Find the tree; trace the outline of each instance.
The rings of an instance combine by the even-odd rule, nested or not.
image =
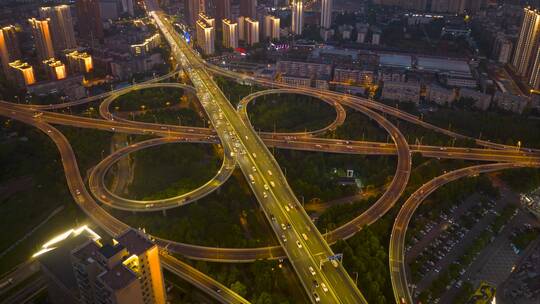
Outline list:
[[[239,281],[235,281],[231,286],[231,290],[232,290],[244,298],[247,293],[247,289],[246,286]]]

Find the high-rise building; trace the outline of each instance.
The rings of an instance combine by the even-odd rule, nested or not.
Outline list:
[[[78,21],[78,26],[80,38],[81,37],[92,41],[97,40],[102,40],[104,36],[100,10],[99,0],[76,0],[76,4]]]
[[[61,61],[54,58],[51,58],[42,62],[47,75],[50,80],[58,80],[65,79],[67,76],[66,68],[65,66]]]
[[[94,240],[90,240],[73,250],[71,258],[75,276],[79,289],[81,303],[92,303],[145,304],[149,303],[156,304],[164,304],[166,300],[164,284],[158,249],[159,248],[145,236],[138,231],[131,229],[123,233],[111,244],[103,244]]]
[[[17,34],[16,29],[14,25],[11,25],[0,28],[0,57],[3,70],[6,75],[9,75],[10,68],[9,63],[10,63],[21,58],[21,54]]]
[[[238,35],[239,37],[238,28],[238,23],[232,21],[228,19],[223,19],[222,22],[222,30],[223,40],[222,40],[224,48],[232,48],[234,49],[238,47]]]
[[[268,38],[272,40],[278,40],[280,37],[280,19],[272,15],[266,15],[264,21],[265,21],[264,26],[264,27],[265,38]]]
[[[87,73],[93,70],[93,61],[91,56],[87,53],[83,52],[74,51],[66,54],[67,63],[68,65],[68,69],[70,73]]]
[[[245,36],[245,43],[251,46],[259,42],[259,22],[248,17],[244,19],[245,24],[245,28],[244,32]]]
[[[12,78],[16,84],[20,87],[26,87],[35,83],[35,79],[33,70],[32,66],[25,62],[19,61],[21,60],[16,60],[16,61],[9,63]]]
[[[40,61],[44,61],[55,57],[52,39],[50,29],[50,19],[38,20],[32,17],[29,21],[31,27],[35,45],[37,52],[38,57]]]
[[[214,0],[215,17],[216,17],[218,23],[222,21],[220,20],[227,19],[231,20],[231,1],[229,0]]]
[[[257,0],[240,0],[240,14],[243,16],[252,18],[256,18],[256,14]]]
[[[130,16],[134,16],[134,9],[133,0],[123,0],[121,1],[122,7],[122,11],[123,13],[127,13]]]
[[[239,16],[237,20],[238,20],[238,26],[239,40],[245,41],[245,19],[247,19],[243,16]]]
[[[201,13],[205,14],[206,10],[206,4],[205,0],[185,0],[184,3],[184,13],[186,20],[187,24],[191,26],[195,26],[200,14]]]
[[[215,27],[215,19],[209,16],[204,13],[199,13],[199,14],[198,18],[208,25],[208,26]]]
[[[534,88],[536,83],[537,89],[539,84],[538,77],[540,66],[540,52],[538,51],[540,47],[540,11],[528,7],[524,9],[524,17],[519,37],[516,46],[512,64],[516,71],[516,74],[527,79],[530,85]]]
[[[199,19],[196,24],[196,32],[197,44],[202,50],[205,55],[212,55],[215,51],[215,47],[214,43],[215,37],[215,27],[208,25],[203,19]]]
[[[331,27],[332,21],[333,0],[322,0],[321,3],[321,28],[327,29]]]
[[[50,27],[54,49],[58,52],[68,49],[73,49],[77,46],[75,38],[72,18],[69,5],[61,5],[60,6],[50,7],[44,7],[40,8],[39,12],[41,19],[50,19]]]
[[[303,26],[303,0],[292,0],[292,18],[291,29],[292,33],[296,35],[300,35],[302,34]]]

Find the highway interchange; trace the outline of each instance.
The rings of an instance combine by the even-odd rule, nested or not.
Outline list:
[[[171,256],[169,252],[195,259],[225,262],[247,262],[263,258],[288,258],[312,301],[326,303],[367,303],[339,262],[334,268],[330,262],[319,268],[320,260],[333,254],[328,244],[350,237],[363,227],[376,221],[395,205],[407,185],[411,168],[411,152],[418,152],[427,157],[431,157],[499,162],[465,168],[447,173],[430,181],[417,190],[402,207],[395,221],[390,244],[390,273],[397,302],[413,303],[408,287],[403,248],[407,226],[418,205],[431,193],[444,184],[465,176],[517,167],[539,167],[540,153],[533,149],[522,149],[470,138],[432,125],[412,115],[374,101],[333,92],[307,88],[291,88],[286,85],[225,70],[210,65],[198,57],[180,37],[153,3],[147,1],[147,8],[169,43],[177,60],[190,77],[193,87],[176,83],[157,83],[175,75],[176,71],[145,83],[77,101],[43,106],[0,103],[0,115],[15,119],[40,129],[54,141],[60,152],[69,188],[75,200],[86,214],[108,233],[115,236],[129,227],[107,213],[95,200],[118,209],[140,211],[156,211],[180,206],[196,200],[213,191],[226,181],[237,165],[242,170],[279,240],[280,246],[256,248],[216,248],[186,244],[155,238],[156,242],[162,247],[162,262],[164,267],[181,276],[223,303],[248,303],[226,287]],[[324,236],[319,233],[295,197],[279,167],[268,150],[267,146],[291,149],[353,154],[397,155],[398,162],[395,175],[385,192],[373,206],[354,219]],[[223,148],[223,165],[213,179],[193,191],[177,197],[153,201],[135,201],[119,197],[106,188],[103,179],[109,168],[117,161],[128,154],[147,147],[178,142],[191,142],[221,144]],[[197,94],[214,129],[144,123],[120,119],[108,110],[116,97],[129,92],[152,87],[175,87]],[[310,132],[284,133],[255,133],[247,116],[247,104],[256,97],[278,93],[304,94],[318,98],[336,107],[336,121],[323,129]],[[66,138],[50,124],[66,125],[134,134],[147,134],[159,137],[136,143],[119,150],[107,157],[95,167],[91,174],[89,185],[92,195],[88,192],[80,174],[74,154]],[[388,132],[394,143],[381,143],[327,139],[313,137],[338,127],[345,121],[345,106],[366,114]],[[416,124],[455,138],[471,139],[484,148],[437,147],[408,144],[402,133],[379,112]],[[276,89],[258,92],[243,99],[238,110],[234,109],[213,81],[210,73],[251,82]],[[79,105],[104,98],[99,110],[102,120],[44,111]],[[312,282],[325,283],[325,289],[315,287]]]

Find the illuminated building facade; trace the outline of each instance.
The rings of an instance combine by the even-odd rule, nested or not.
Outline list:
[[[265,15],[265,23],[264,28],[265,38],[269,38],[271,40],[278,40],[280,37],[280,19],[277,17],[271,15],[267,15],[266,17]]]
[[[192,26],[196,26],[196,23],[198,19],[199,14],[202,13],[204,14],[206,11],[205,5],[205,0],[185,0],[184,3],[185,6],[184,9],[185,18],[188,25]]]
[[[211,27],[215,27],[215,19],[209,16],[204,13],[199,13],[199,20],[201,20],[206,24]]]
[[[331,27],[332,19],[333,0],[322,0],[321,3],[321,28],[328,29]]]
[[[300,35],[302,34],[303,26],[303,0],[292,0],[292,20],[291,29],[292,33],[296,35]]]
[[[39,13],[41,18],[50,20],[49,24],[54,48],[57,51],[62,51],[68,49],[73,49],[77,46],[75,38],[73,23],[70,11],[70,7],[66,5],[61,5],[53,7],[44,7],[40,8]]]
[[[11,25],[0,28],[0,58],[3,70],[6,75],[9,75],[10,66],[8,65],[12,62],[21,58],[21,55],[15,26]]]
[[[31,27],[35,45],[38,57],[41,61],[44,61],[54,57],[54,51],[50,29],[50,19],[38,20],[32,17],[29,21]]]
[[[93,61],[91,56],[87,53],[83,52],[74,51],[66,54],[66,57],[68,66],[68,70],[72,73],[87,73],[93,70]]]
[[[71,257],[74,273],[79,289],[79,299],[81,303],[155,304],[166,304],[166,299],[163,276],[159,256],[158,247],[139,231],[130,229],[114,240],[112,244],[103,244],[99,241],[91,240],[73,250]]]
[[[215,49],[214,43],[215,37],[215,28],[209,25],[202,20],[198,20],[196,26],[197,44],[202,50],[205,55],[210,55],[214,53]]]
[[[540,11],[528,7],[524,9],[524,17],[519,37],[516,46],[512,64],[516,72],[516,74],[527,79],[529,84],[532,88],[537,90],[540,89],[540,18]]]
[[[145,39],[144,43],[131,45],[131,53],[136,56],[142,56],[146,55],[151,51],[159,46],[161,42],[161,37],[159,33],[157,33],[152,36],[146,39]]]
[[[245,36],[245,43],[251,46],[259,42],[259,22],[248,17],[244,19],[245,28],[244,32]]]
[[[17,60],[9,64],[10,68],[10,73],[12,77],[16,84],[20,87],[26,87],[35,83],[36,81],[34,75],[33,67],[27,63]]]
[[[43,62],[43,64],[46,72],[50,80],[61,80],[66,78],[67,76],[66,68],[64,64],[60,61],[53,58],[51,58]]]
[[[224,19],[231,19],[231,1],[229,0],[214,0],[215,10],[215,14],[217,21],[217,22],[221,22]]]
[[[238,47],[238,23],[232,21],[228,19],[223,19],[222,22],[223,41],[223,46],[226,48],[233,48],[233,49]]]

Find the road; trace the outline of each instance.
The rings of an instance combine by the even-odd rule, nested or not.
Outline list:
[[[224,146],[229,145],[237,157],[237,163],[248,180],[251,187],[289,260],[308,294],[313,302],[334,303],[367,303],[341,264],[337,263],[337,268],[330,265],[320,267],[321,262],[334,254],[303,209],[291,190],[274,158],[252,128],[243,121],[215,83],[201,66],[197,57],[179,36],[165,18],[147,1],[147,8],[150,8],[150,14],[171,46],[172,52],[187,73],[197,91],[204,108]],[[326,288],[321,287],[324,283]]]
[[[222,164],[220,168],[213,178],[199,187],[183,194],[168,198],[155,200],[138,200],[123,198],[109,190],[105,184],[105,178],[106,174],[113,165],[129,154],[147,148],[165,144],[190,142],[185,139],[178,139],[171,137],[162,137],[143,141],[124,147],[116,151],[105,158],[92,169],[89,179],[89,187],[91,192],[101,202],[114,208],[129,211],[137,211],[141,212],[160,211],[183,206],[202,198],[216,190],[224,183],[228,180],[235,168],[235,159],[231,157],[229,151],[224,151],[222,156],[223,160]]]

